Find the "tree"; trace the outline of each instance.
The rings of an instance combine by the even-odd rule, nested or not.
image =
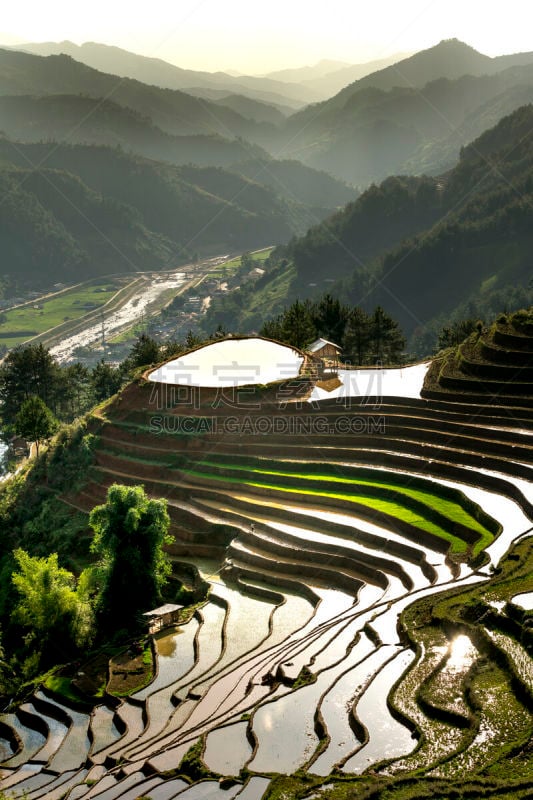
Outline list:
[[[470,319],[460,320],[442,328],[438,336],[437,350],[441,350],[450,347],[456,346],[464,341],[472,333],[476,330],[478,324],[478,320],[471,318]]]
[[[138,624],[140,612],[151,608],[161,600],[161,592],[171,571],[169,560],[162,547],[173,540],[168,533],[170,522],[165,501],[148,499],[142,486],[132,487],[114,484],[108,490],[106,503],[94,508],[90,515],[90,524],[95,533],[91,549],[99,558],[97,573],[99,592],[97,607],[103,628],[134,628]]]
[[[122,371],[106,363],[103,359],[96,364],[92,371],[91,378],[94,389],[96,402],[100,402],[110,397],[118,391],[122,385],[123,379]]]
[[[35,442],[38,457],[40,442],[49,439],[60,425],[50,410],[42,400],[36,396],[32,396],[23,402],[15,420],[14,428],[16,433],[27,440]]]
[[[318,335],[338,344],[342,344],[345,329],[349,314],[349,308],[341,304],[337,298],[333,298],[330,294],[325,294],[321,300],[314,304],[311,312],[314,324]]]
[[[281,328],[282,338],[280,340],[300,349],[304,348],[314,340],[316,336],[316,329],[311,314],[311,309],[309,301],[303,302],[296,300],[284,313]]]
[[[374,351],[374,355],[377,361],[392,364],[397,363],[405,347],[405,339],[401,331],[397,322],[385,312],[381,306],[377,306],[370,319],[371,340]]]
[[[185,343],[186,350],[191,350],[196,348],[200,346],[203,342],[202,338],[196,334],[191,330],[189,330],[186,336]]]
[[[371,346],[371,320],[364,310],[358,307],[354,307],[350,313],[348,318],[344,340],[344,345],[345,353],[351,358],[353,362],[359,366],[369,363]]]
[[[71,655],[77,646],[87,639],[90,631],[90,612],[86,598],[77,593],[76,577],[67,570],[60,567],[58,563],[58,554],[54,553],[47,557],[33,557],[19,547],[13,554],[18,568],[12,573],[12,581],[20,597],[13,614],[16,622],[32,631],[34,641],[48,657],[52,654]]]
[[[160,347],[156,340],[144,333],[142,333],[137,339],[130,352],[128,360],[133,368],[150,365],[160,360]]]
[[[31,396],[37,396],[49,407],[55,410],[58,399],[61,393],[60,382],[60,368],[54,360],[47,349],[40,345],[29,345],[24,347],[17,348],[8,353],[0,369],[0,400],[3,425],[13,425],[16,416],[23,402]]]
[[[240,268],[243,272],[248,271],[254,268],[255,264],[252,254],[250,252],[246,252],[242,254],[240,264]]]
[[[64,368],[61,375],[62,383],[61,411],[63,416],[70,420],[72,420],[87,411],[94,403],[94,390],[89,369],[80,363],[75,363]]]

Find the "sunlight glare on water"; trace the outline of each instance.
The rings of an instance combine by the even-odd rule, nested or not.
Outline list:
[[[461,671],[468,667],[472,662],[476,652],[475,648],[472,644],[468,636],[461,634],[452,641],[450,649],[450,656],[447,662],[447,668],[456,671]]]

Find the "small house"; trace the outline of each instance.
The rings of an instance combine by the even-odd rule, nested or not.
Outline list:
[[[144,613],[143,616],[147,621],[150,633],[154,633],[164,628],[177,622],[179,614],[179,611],[185,606],[168,603],[160,607]]]
[[[339,363],[339,359],[342,348],[336,344],[322,338],[320,338],[315,341],[307,348],[307,352],[316,358],[319,358],[322,362],[324,369],[329,370],[337,370]]]

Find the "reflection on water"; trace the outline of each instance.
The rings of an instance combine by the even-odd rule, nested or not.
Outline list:
[[[0,738],[0,763],[6,760],[11,756],[13,752],[11,748],[10,744],[6,739]]]
[[[528,611],[533,610],[533,592],[529,592],[516,595],[512,598],[512,603]]]
[[[476,655],[476,650],[472,644],[468,636],[462,634],[453,639],[450,649],[450,656],[447,661],[446,668],[452,671],[463,671],[471,665]]]
[[[155,637],[157,652],[159,657],[172,657],[176,651],[177,645],[177,637],[181,634],[183,634],[183,630],[179,628],[173,628],[172,631],[167,631],[164,635],[160,635]]]
[[[247,721],[242,721],[230,726],[213,730],[207,737],[205,751],[203,757],[204,763],[212,770],[223,775],[237,775],[251,755],[252,749],[246,736]]]
[[[416,656],[410,650],[404,650],[390,660],[372,682],[355,708],[359,719],[368,730],[369,742],[350,759],[343,768],[343,772],[359,774],[376,761],[402,756],[412,751],[416,744],[409,729],[392,717],[387,704],[387,698],[390,688],[410,665]]]
[[[255,384],[263,384],[298,376],[304,358],[290,347],[258,338],[224,340],[208,345],[186,354],[163,365],[149,375],[149,381],[173,384],[207,387],[231,387]]]

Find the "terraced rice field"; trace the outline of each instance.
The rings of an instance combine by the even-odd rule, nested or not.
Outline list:
[[[335,793],[337,780],[392,780],[417,776],[498,780],[500,755],[513,759],[521,781],[516,797],[526,797],[533,780],[533,770],[523,753],[533,732],[531,658],[515,638],[488,621],[473,631],[452,615],[476,593],[492,585],[505,552],[520,538],[521,558],[529,551],[533,526],[533,414],[528,407],[384,396],[377,410],[353,397],[349,409],[333,399],[303,405],[299,387],[285,385],[284,392],[257,390],[255,409],[220,408],[213,390],[199,398],[189,388],[164,413],[173,425],[154,427],[153,384],[141,382],[126,389],[93,423],[99,440],[95,464],[82,491],[63,500],[86,511],[104,500],[108,486],[115,482],[142,484],[151,496],[167,498],[175,541],[170,550],[175,562],[195,563],[212,588],[208,601],[182,629],[158,638],[159,671],[151,684],[113,709],[101,704],[89,715],[76,715],[42,692],[13,715],[5,715],[0,733],[11,754],[4,760],[2,785],[9,796],[26,791],[29,798],[230,798],[244,800],[301,795],[276,789],[298,771],[302,786],[325,784],[318,797],[357,796]],[[312,435],[291,434],[287,421],[302,415],[323,422],[322,431]],[[222,423],[229,417],[271,420],[268,433],[258,434],[252,425],[230,432]],[[185,419],[208,419],[211,425],[186,433]],[[519,587],[523,596],[533,590],[526,576]],[[229,776],[236,778],[229,789],[218,779]],[[341,432],[340,419],[356,421]],[[372,432],[377,414],[384,424]],[[446,597],[446,617],[438,617]]]

